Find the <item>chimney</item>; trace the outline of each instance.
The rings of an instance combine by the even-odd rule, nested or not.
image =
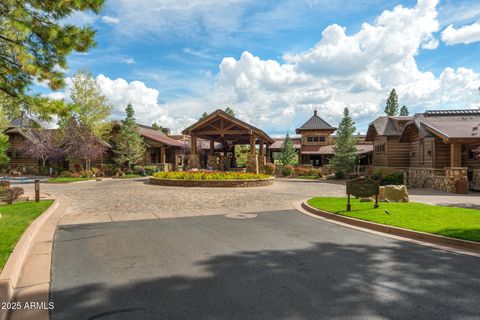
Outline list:
[[[314,116],[317,116],[317,110],[315,108],[314,112]]]

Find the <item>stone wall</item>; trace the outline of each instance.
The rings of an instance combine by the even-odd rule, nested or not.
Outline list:
[[[410,187],[421,188],[431,188],[448,192],[457,192],[457,183],[467,181],[467,168],[460,167],[458,168],[446,168],[443,170],[428,168],[407,168],[405,174],[406,182]]]

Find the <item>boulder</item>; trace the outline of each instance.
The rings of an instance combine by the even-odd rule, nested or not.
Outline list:
[[[386,185],[384,189],[384,195],[385,201],[392,202],[409,202],[408,192],[406,186],[404,185]]]
[[[381,186],[379,187],[378,202],[384,202],[385,200],[385,187],[383,186]],[[373,196],[369,198],[373,200],[371,201],[375,201],[375,196]]]

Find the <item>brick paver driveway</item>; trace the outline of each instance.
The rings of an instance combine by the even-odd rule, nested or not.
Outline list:
[[[300,201],[309,197],[321,195],[330,196],[337,196],[344,195],[345,188],[341,182],[331,181],[320,181],[278,179],[273,186],[250,188],[196,188],[166,187],[148,184],[148,179],[138,179],[134,180],[107,180],[58,185],[50,184],[42,184],[42,192],[54,195],[70,203],[61,224],[118,221],[141,219],[209,215],[223,213],[227,207],[231,213],[240,212],[263,211],[277,209],[293,209],[292,203]]]

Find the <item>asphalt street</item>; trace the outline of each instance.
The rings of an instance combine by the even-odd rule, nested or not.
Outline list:
[[[51,299],[56,307],[50,312],[53,319],[260,319],[267,320],[296,319],[480,319],[480,259],[435,249],[354,230],[305,216],[293,210],[265,212],[250,216],[231,216],[219,215],[60,226],[55,239],[52,270]]]

